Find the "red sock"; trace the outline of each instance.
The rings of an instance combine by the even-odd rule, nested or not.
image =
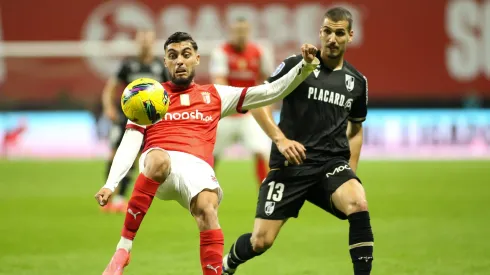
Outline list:
[[[200,233],[200,256],[203,275],[221,275],[222,271],[222,261],[224,245],[224,237],[221,229],[216,229],[214,230],[207,230]]]
[[[265,160],[261,155],[257,154],[255,156],[256,171],[256,175],[258,180],[258,185],[260,186],[263,180],[267,177],[268,169],[267,164]]]
[[[139,228],[142,221],[150,206],[158,188],[160,183],[148,178],[141,173],[136,180],[132,194],[130,199],[128,203],[128,208],[126,214],[124,225],[121,235],[125,238],[133,240]]]

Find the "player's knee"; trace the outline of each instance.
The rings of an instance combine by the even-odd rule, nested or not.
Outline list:
[[[347,216],[358,212],[368,211],[368,207],[367,200],[363,197],[359,197],[352,199],[349,203],[347,207],[346,213],[345,213]]]
[[[368,205],[364,190],[361,184],[356,180],[350,180],[337,189],[333,194],[332,198],[336,207],[348,216],[354,213],[368,211]]]
[[[197,222],[198,226],[201,231],[204,230],[216,229],[219,228],[218,215],[218,197],[215,192],[206,190],[200,193],[191,203],[191,211]]]
[[[202,224],[203,227],[213,227],[212,225],[216,223],[217,223],[217,209],[212,203],[199,207],[195,212],[196,212],[196,220],[197,218],[199,224]]]
[[[271,248],[274,242],[275,237],[270,235],[265,232],[264,233],[260,233],[256,235],[252,235],[251,241],[253,249],[255,252],[260,253],[264,252],[270,248]]]
[[[347,216],[351,215],[351,214],[359,212],[368,211],[368,204],[366,198],[364,194],[354,193],[350,193],[352,194],[348,194],[343,198],[344,204],[341,208],[342,212]]]
[[[170,159],[169,155],[165,152],[160,150],[154,150],[149,152],[145,160],[145,168],[143,172],[145,176],[158,182],[163,183],[168,175],[170,171]]]

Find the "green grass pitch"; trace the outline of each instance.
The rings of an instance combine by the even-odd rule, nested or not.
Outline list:
[[[361,162],[359,174],[367,190],[375,241],[374,275],[426,274],[431,275],[467,275],[490,274],[490,213],[488,205],[490,197],[490,162],[481,161],[463,162],[366,162]],[[104,162],[69,161],[57,162],[0,161],[0,275],[50,275],[63,274],[78,275],[101,274],[112,255],[118,241],[123,219],[122,215],[104,214],[100,212],[93,196],[103,183]],[[299,218],[288,222],[270,251],[242,266],[237,275],[277,274],[282,275],[336,275],[353,274],[347,245],[348,222],[340,221],[308,204],[303,209]],[[131,262],[125,274],[149,275],[182,274],[201,274],[199,263],[199,236],[194,219],[176,203],[155,200],[139,232],[134,245]],[[230,162],[218,166],[217,176],[226,194],[220,209],[220,221],[226,237],[226,250],[239,235],[252,230],[256,199],[256,190],[252,164],[248,162]]]

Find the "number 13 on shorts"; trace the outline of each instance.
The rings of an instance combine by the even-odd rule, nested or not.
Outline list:
[[[285,186],[283,183],[277,183],[274,181],[270,181],[272,182],[268,183],[269,189],[267,196],[267,200],[269,201],[271,200],[276,202],[280,202],[282,199]]]

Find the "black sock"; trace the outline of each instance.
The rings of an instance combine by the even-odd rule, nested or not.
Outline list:
[[[373,253],[373,247],[374,239],[370,223],[369,211],[362,211],[364,212],[359,212],[349,215],[348,218],[350,224],[349,235],[350,254],[352,259],[355,275],[369,275],[372,269]]]
[[[235,269],[240,265],[253,258],[264,253],[258,253],[254,251],[250,240],[252,235],[251,233],[247,233],[240,236],[237,240],[232,246],[230,250],[228,260],[227,258],[227,263],[230,268]]]

